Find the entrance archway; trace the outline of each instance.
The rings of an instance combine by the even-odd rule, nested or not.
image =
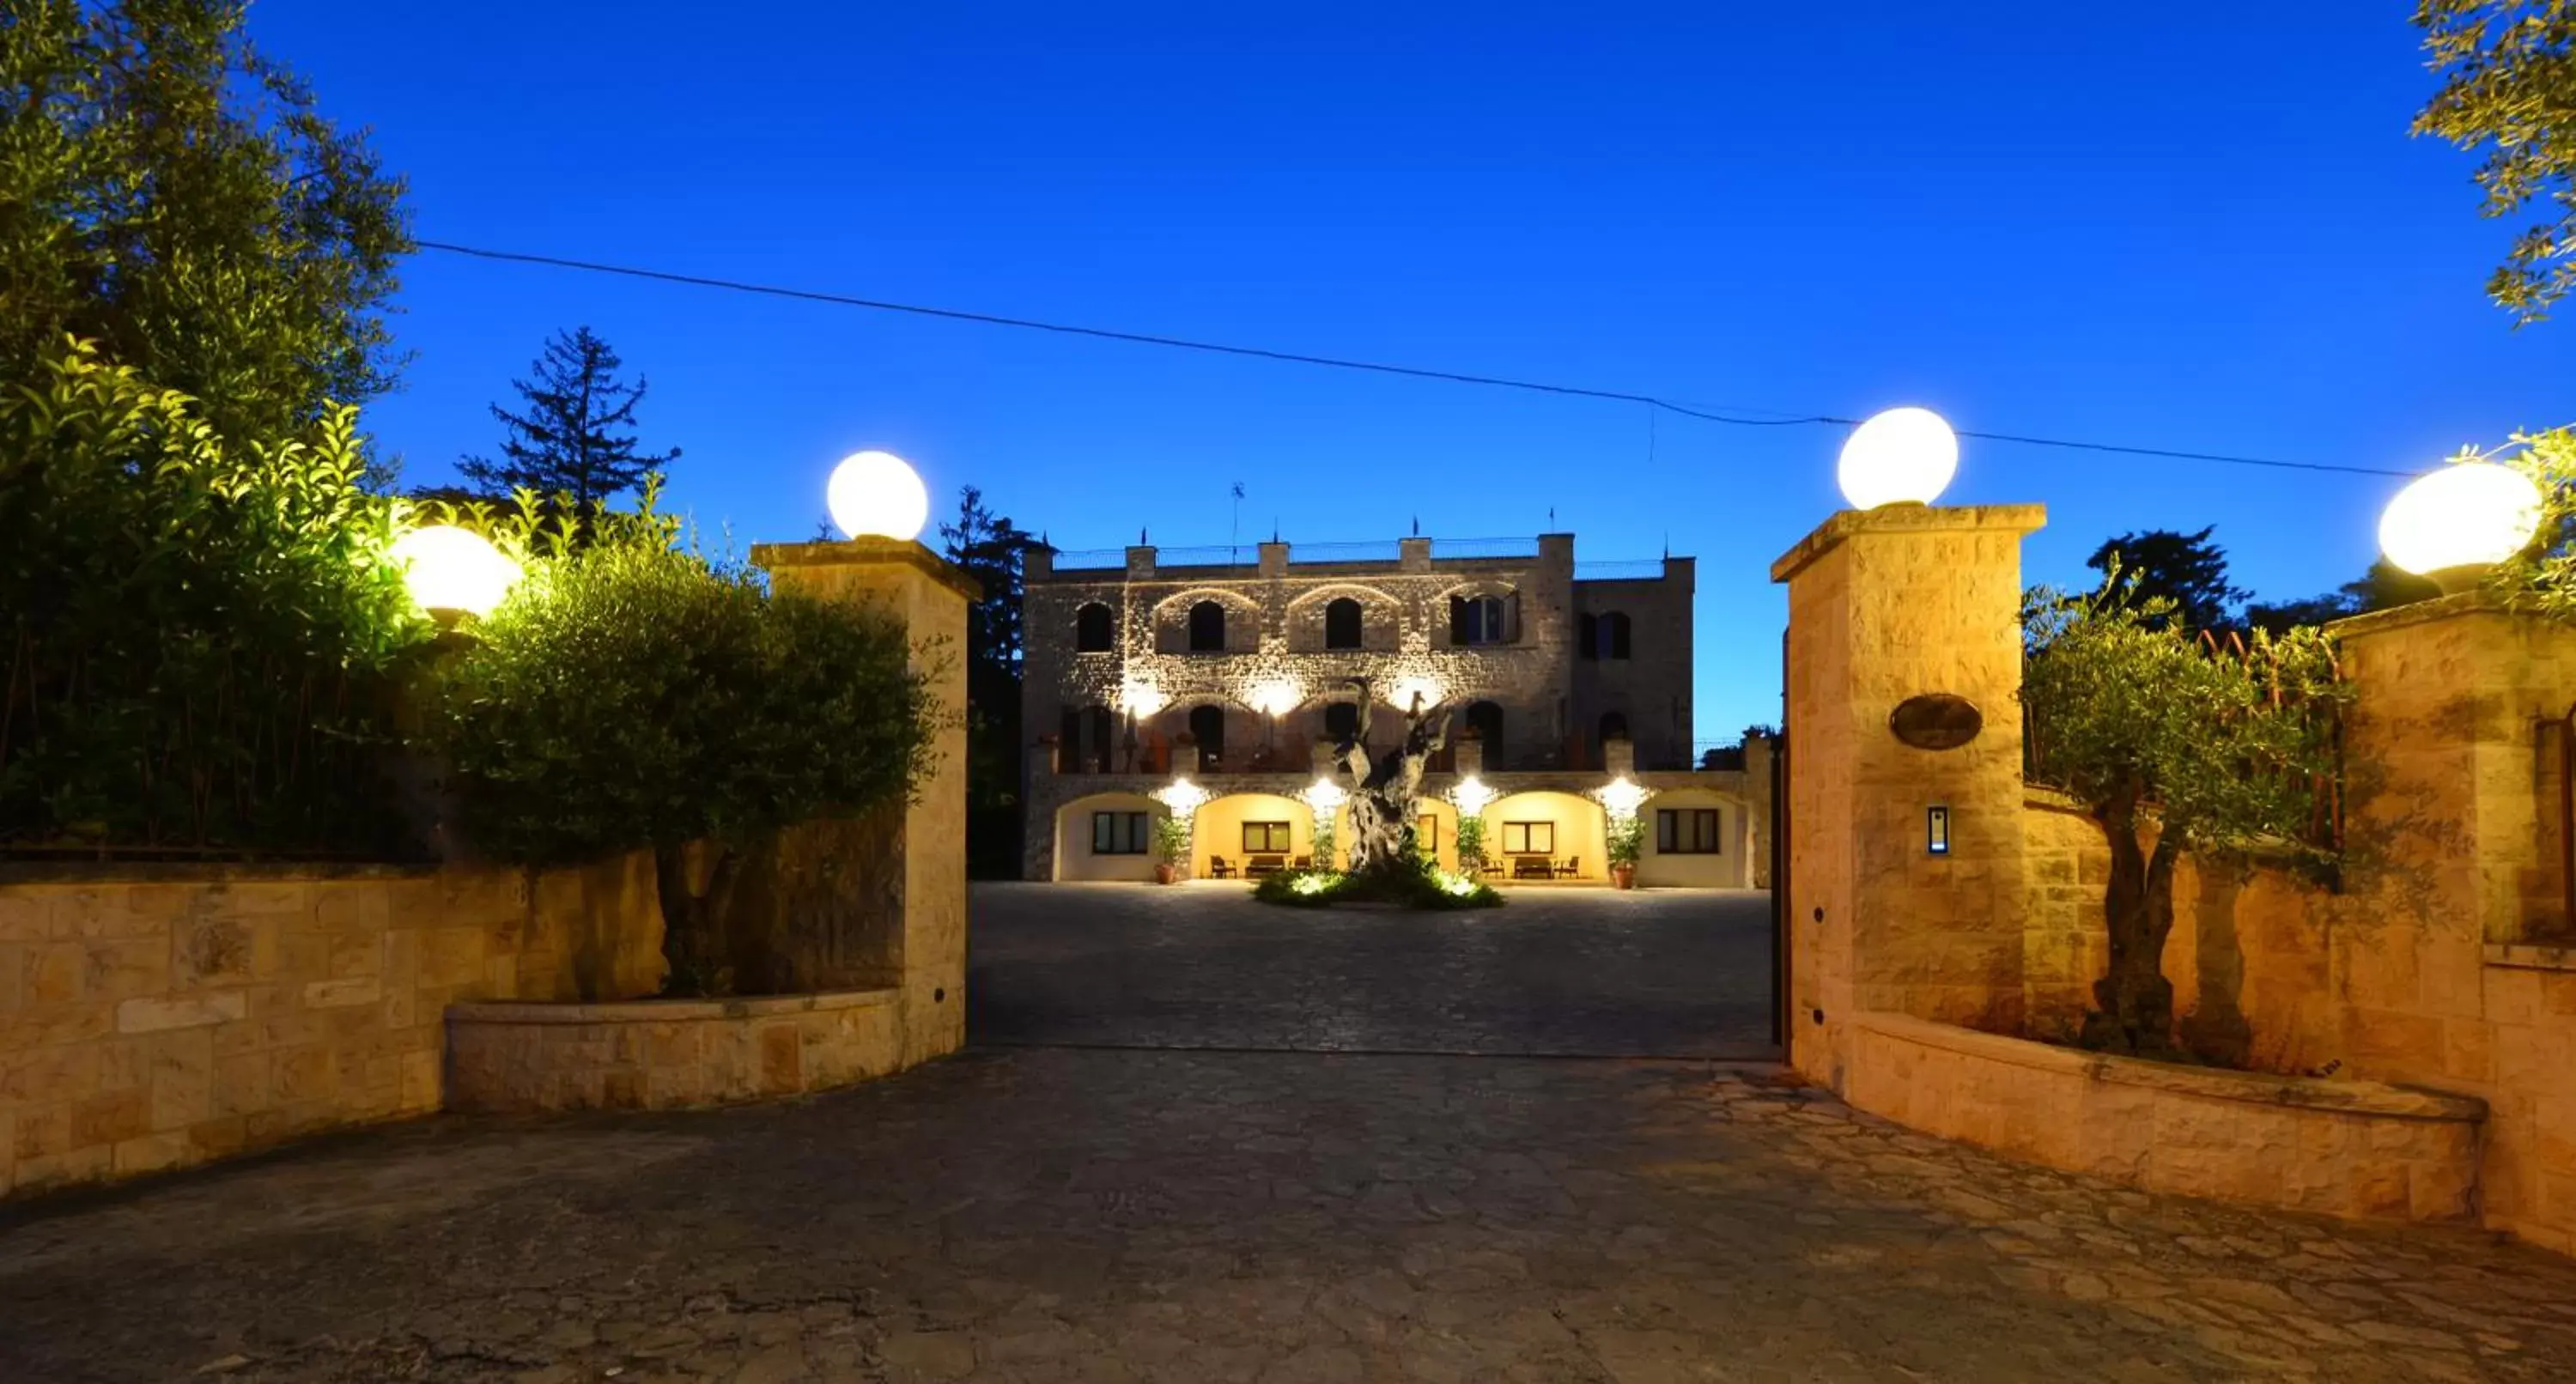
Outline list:
[[[1157,823],[1169,814],[1165,806],[1139,793],[1089,794],[1066,804],[1056,813],[1053,879],[1060,881],[1105,881],[1148,882],[1154,878],[1154,834]]]
[[[1502,881],[1565,880],[1599,883],[1607,879],[1606,842],[1607,814],[1599,802],[1561,791],[1522,791],[1498,798],[1483,812],[1485,859],[1502,864]],[[1571,873],[1560,873],[1559,866],[1572,865]]]
[[[1313,812],[1307,803],[1282,795],[1263,793],[1234,793],[1211,798],[1196,810],[1192,836],[1192,878],[1204,879],[1216,876],[1215,863],[1222,859],[1233,878],[1241,879],[1256,860],[1286,866],[1313,855]]]

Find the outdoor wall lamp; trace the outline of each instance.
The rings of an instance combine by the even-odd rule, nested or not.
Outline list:
[[[2541,515],[2542,497],[2535,481],[2518,469],[2481,460],[2461,460],[2412,481],[2397,494],[2383,513],[2378,532],[2383,553],[2393,565],[2433,580],[2448,594],[2473,589],[2491,566],[2510,558],[2532,539]]]
[[[1841,449],[1837,477],[1844,496],[1855,509],[1868,510],[1899,503],[1932,503],[1955,475],[1959,452],[1957,436],[1941,415],[1920,407],[1901,407],[1877,413],[1857,427]]]
[[[837,464],[827,484],[827,506],[834,522],[848,537],[881,536],[904,541],[915,540],[927,522],[930,504],[924,483],[909,464],[889,452],[870,450],[854,453]]]
[[[402,568],[405,584],[415,603],[427,612],[463,612],[482,617],[498,606],[522,575],[520,564],[503,554],[481,535],[456,526],[436,525],[412,530],[394,541],[389,554]]]
[[[1932,805],[1927,808],[1927,853],[1934,856],[1947,856],[1950,852],[1950,809],[1945,805]]]

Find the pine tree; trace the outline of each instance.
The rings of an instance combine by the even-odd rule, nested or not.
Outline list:
[[[570,334],[557,332],[531,367],[535,379],[514,381],[513,387],[527,404],[525,413],[513,413],[496,404],[490,410],[506,431],[500,463],[473,456],[460,461],[458,470],[477,487],[499,495],[526,488],[546,497],[567,496],[577,510],[615,498],[681,455],[679,448],[657,455],[638,452],[638,439],[631,431],[635,411],[648,385],[640,375],[631,386],[616,378],[623,361],[605,341],[583,325]]]

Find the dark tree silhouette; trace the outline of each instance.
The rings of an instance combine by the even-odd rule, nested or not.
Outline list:
[[[616,497],[681,455],[678,448],[657,455],[641,452],[632,430],[635,411],[649,387],[640,375],[631,386],[617,379],[623,362],[609,345],[584,325],[568,335],[559,331],[532,365],[533,379],[512,382],[527,410],[516,414],[495,403],[490,412],[506,429],[499,462],[469,457],[460,462],[458,471],[488,494],[506,494],[525,488],[545,497],[567,496],[577,511]]]
[[[2087,561],[2088,566],[2109,576],[2115,563],[2120,581],[2135,581],[2134,599],[2142,604],[2160,597],[2173,602],[2172,614],[2156,616],[2158,628],[2166,619],[2192,630],[2218,629],[2230,624],[2229,609],[2252,594],[2229,584],[2225,554],[2211,539],[2214,526],[2189,534],[2162,529],[2124,534],[2104,542]]]
[[[2320,596],[2283,602],[2250,604],[2246,610],[2247,624],[2276,636],[2295,626],[2322,624],[2354,615],[2403,606],[2440,595],[2440,589],[2432,580],[2405,572],[2380,557],[2362,578]]]
[[[968,607],[966,647],[968,694],[968,853],[971,873],[981,877],[1015,878],[1019,872],[1021,783],[1023,768],[1021,693],[1024,646],[1024,559],[1041,541],[989,509],[978,487],[962,487],[956,520],[939,526],[947,558],[982,585],[983,596]]]

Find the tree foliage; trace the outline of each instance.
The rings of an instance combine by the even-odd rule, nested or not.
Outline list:
[[[2519,232],[2505,262],[2486,284],[2490,296],[2524,322],[2537,321],[2576,284],[2576,0],[2418,0],[2414,21],[2425,34],[2425,49],[2444,83],[2416,118],[2413,128],[2484,156],[2474,176],[2485,194],[2482,212],[2490,218],[2512,217],[2539,202],[2539,218]]]
[[[393,799],[378,764],[391,745],[398,677],[429,634],[387,558],[401,505],[365,491],[353,409],[337,407],[292,435],[226,436],[194,401],[78,345],[51,362],[40,382],[0,392],[0,686],[0,841],[381,852],[396,847]]]
[[[615,539],[567,534],[498,609],[475,625],[473,642],[444,666],[428,741],[450,766],[466,837],[480,851],[530,866],[575,861],[643,847],[655,850],[674,989],[722,993],[728,983],[722,907],[736,846],[810,816],[852,816],[901,798],[926,767],[933,706],[902,627],[880,611],[767,591],[752,572],[716,565],[675,542],[671,526],[648,512]],[[711,840],[713,880],[703,889],[690,886],[689,849]]]
[[[2344,698],[2328,640],[2315,629],[2295,629],[2278,637],[2256,630],[2241,657],[2186,634],[2162,598],[2144,598],[2115,572],[2109,588],[2084,596],[2036,590],[2023,615],[2029,644],[2023,690],[2036,780],[2071,794],[2105,828],[2114,858],[2104,904],[2112,960],[2084,1029],[2088,1044],[2117,1051],[2159,1054],[2172,1050],[2172,992],[2160,969],[2172,923],[2172,870],[2184,852],[2237,857],[2259,850],[2322,859],[2312,833],[2320,788],[2335,775],[2335,709]]]
[[[2188,534],[2163,529],[2129,533],[2105,541],[2087,560],[2088,567],[2104,573],[2104,589],[2124,580],[2132,585],[2138,599],[2165,602],[2162,612],[2148,618],[2157,622],[2172,620],[2191,630],[2216,630],[2230,624],[2230,609],[2251,594],[2230,584],[2225,553],[2212,539],[2213,526]]]
[[[336,130],[295,75],[258,54],[243,35],[240,0],[16,0],[0,27],[0,383],[45,387],[66,335],[95,341],[106,361],[135,368],[151,385],[195,398],[192,414],[224,438],[281,440],[331,416],[331,403],[360,404],[388,388],[396,365],[384,319],[399,257],[412,250],[400,202],[402,182],[384,174],[362,136]]]
[[[978,876],[1015,878],[1019,873],[1021,849],[1020,799],[1025,741],[1021,712],[1025,556],[1040,545],[1037,538],[991,510],[978,487],[961,488],[957,517],[939,527],[948,560],[980,584],[982,595],[968,607],[966,640],[968,843],[970,871]]]
[[[578,511],[617,499],[681,455],[678,448],[659,454],[644,453],[632,429],[636,410],[649,386],[640,375],[631,385],[618,378],[624,361],[586,325],[551,338],[531,366],[531,378],[512,382],[526,409],[516,414],[495,403],[489,410],[504,429],[500,461],[469,457],[459,462],[458,471],[484,491],[503,495],[525,490],[547,497],[562,496]]]

